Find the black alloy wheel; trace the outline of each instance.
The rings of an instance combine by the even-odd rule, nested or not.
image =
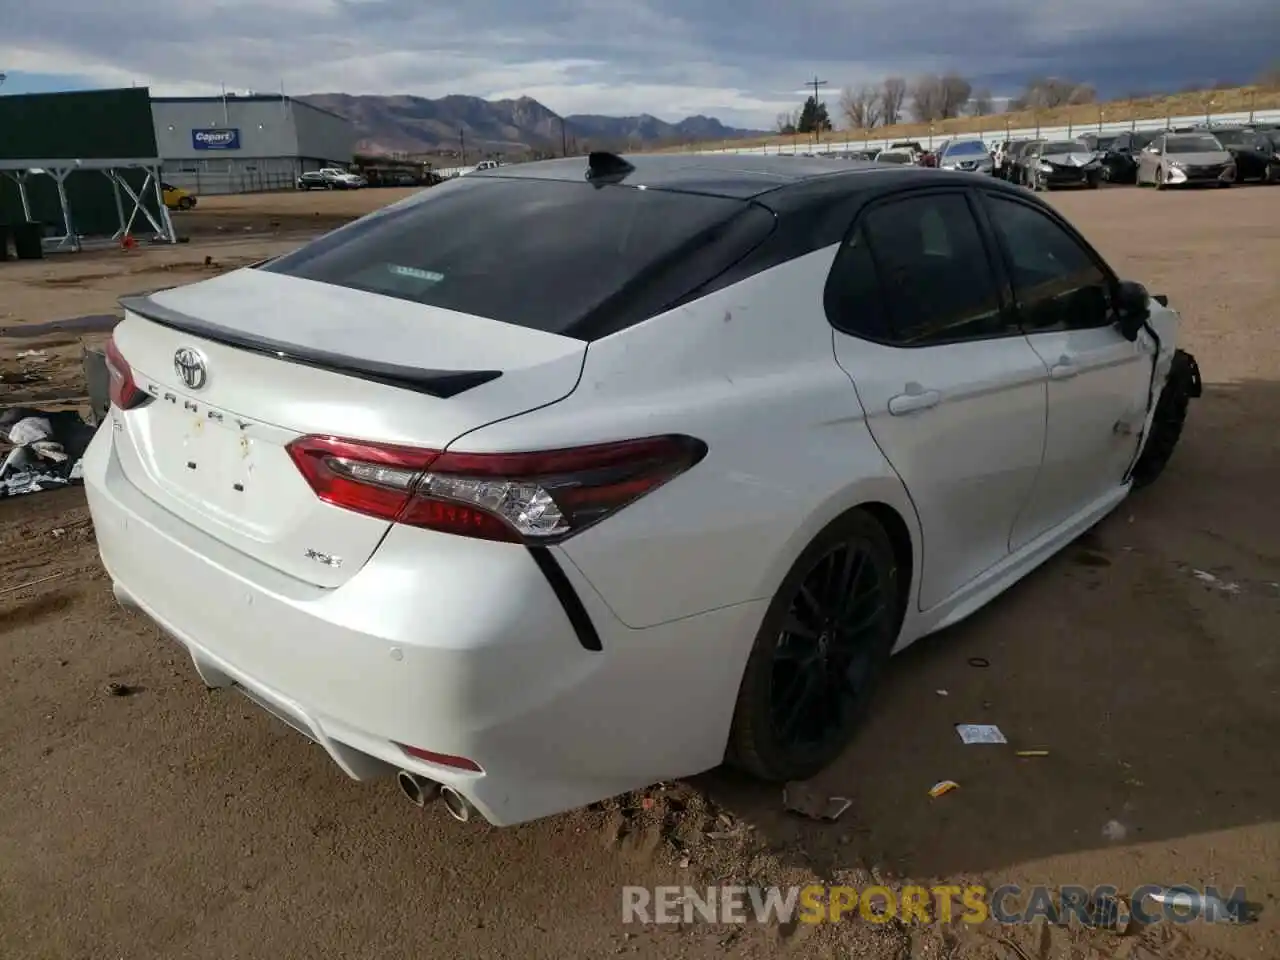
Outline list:
[[[734,720],[728,757],[734,764],[766,780],[784,781],[808,779],[834,760],[844,749],[863,714],[897,634],[900,618],[897,567],[892,547],[881,525],[869,515],[855,510],[828,527],[799,558],[768,608],[745,671]]]

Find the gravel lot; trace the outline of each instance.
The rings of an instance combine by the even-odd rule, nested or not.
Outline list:
[[[898,657],[862,736],[813,787],[855,802],[836,824],[815,824],[785,816],[778,791],[719,772],[511,830],[453,823],[438,805],[421,814],[391,784],[349,783],[321,752],[235,694],[205,692],[182,652],[143,620],[116,608],[98,562],[82,494],[74,489],[0,502],[0,920],[0,954],[7,958],[566,957],[630,954],[642,957],[1075,958],[1280,957],[1280,495],[1280,188],[1162,194],[1121,188],[1051,197],[1125,275],[1141,280],[1181,310],[1207,385],[1168,473],[1066,552],[976,616]],[[814,878],[836,883],[977,882],[1243,884],[1263,912],[1250,927],[1158,927],[1123,938],[1075,929],[929,929],[852,921],[833,927],[624,927],[620,921],[621,884],[800,883]],[[118,295],[191,281],[274,253],[407,191],[204,198],[196,211],[175,217],[187,245],[0,264],[0,402],[77,403],[79,345],[103,334],[58,330],[18,337],[41,322],[112,311]],[[961,747],[951,725],[963,721],[999,723],[1013,748]],[[927,788],[947,777],[962,788],[936,800]],[[1048,757],[1017,761],[1011,750],[1043,747]],[[1124,840],[1103,837],[1110,820],[1125,825]]]

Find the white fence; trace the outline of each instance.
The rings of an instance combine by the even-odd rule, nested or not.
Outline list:
[[[995,117],[990,118],[996,125],[989,129],[955,134],[941,133],[897,137],[890,140],[867,137],[847,137],[843,140],[827,139],[815,147],[807,135],[798,135],[788,142],[780,142],[754,147],[734,147],[727,143],[719,148],[710,148],[694,151],[699,154],[731,153],[740,154],[791,154],[817,151],[845,151],[886,147],[892,142],[917,141],[929,147],[945,139],[981,139],[986,142],[993,143],[1009,139],[1073,139],[1086,133],[1115,134],[1131,130],[1148,131],[1208,123],[1226,125],[1254,122],[1280,122],[1280,109],[1226,114],[1181,116],[1132,121],[1070,124],[1065,126],[1008,128]]]
[[[754,147],[736,147],[728,140],[722,146],[689,151],[698,154],[793,154],[821,151],[845,152],[862,149],[883,149],[893,141],[918,141],[931,149],[933,144],[949,138],[980,139],[990,144],[1007,139],[1071,139],[1087,133],[1114,134],[1132,130],[1147,131],[1209,123],[1223,125],[1241,124],[1251,122],[1280,123],[1280,110],[1263,110],[1258,111],[1208,115],[1204,114],[1118,122],[1103,121],[1062,126],[1007,128],[996,115],[989,118],[994,125],[991,129],[956,134],[942,133],[897,137],[892,140],[867,137],[846,136],[844,140],[828,139],[816,146],[809,136],[800,134],[785,142],[781,141]],[[447,177],[469,173],[475,166],[435,169],[436,174]]]

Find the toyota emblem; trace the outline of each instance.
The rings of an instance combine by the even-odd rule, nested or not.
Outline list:
[[[207,372],[203,356],[197,350],[190,348],[181,348],[174,353],[174,367],[175,371],[185,386],[194,390],[202,388],[207,381]]]

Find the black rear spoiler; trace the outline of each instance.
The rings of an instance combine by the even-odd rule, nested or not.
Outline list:
[[[161,305],[148,296],[127,296],[118,301],[122,308],[145,319],[163,326],[282,361],[316,368],[339,374],[441,398],[449,398],[501,377],[503,371],[491,370],[450,371],[423,369],[346,356],[255,336],[208,322]]]

